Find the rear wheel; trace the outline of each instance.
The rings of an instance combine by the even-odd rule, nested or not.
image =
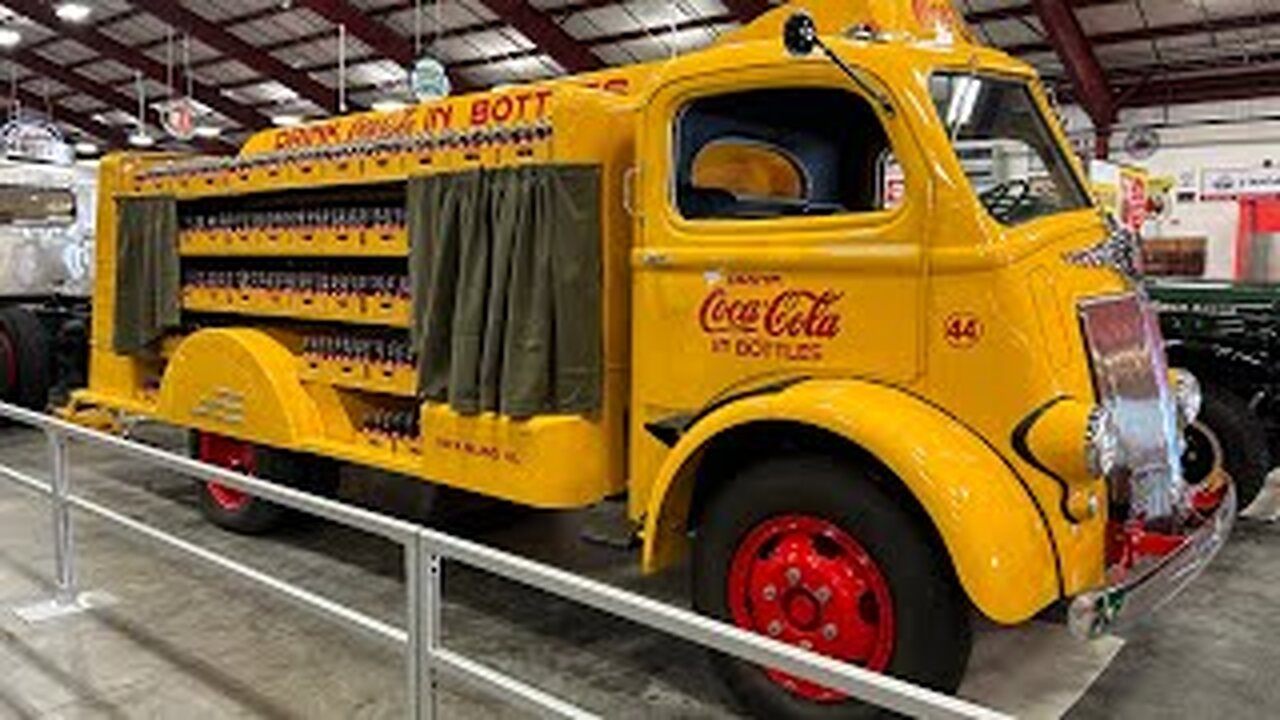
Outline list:
[[[771,459],[746,468],[708,504],[698,530],[694,566],[694,602],[699,611],[742,627],[867,668],[948,692],[955,691],[964,673],[971,646],[969,606],[955,579],[948,558],[922,523],[884,488],[880,478],[863,468],[818,455]],[[834,719],[877,717],[881,711],[836,692],[779,672],[715,654],[712,661],[743,706],[759,717]]]
[[[49,343],[44,327],[37,316],[27,308],[15,307],[0,308],[0,400],[13,403],[25,408],[39,411],[44,410],[48,403],[50,388],[50,360]]]
[[[1210,483],[1216,473],[1225,472],[1236,486],[1239,508],[1247,508],[1259,494],[1271,469],[1270,455],[1265,432],[1261,422],[1240,397],[1230,391],[1218,386],[1205,384],[1203,388],[1203,402],[1199,417],[1185,432],[1187,446],[1183,456],[1183,469],[1188,483],[1194,487]]]
[[[312,492],[328,495],[336,491],[336,472],[324,461],[209,433],[192,433],[193,455],[204,462],[251,476],[258,476]],[[293,516],[287,508],[258,498],[221,483],[209,482],[201,485],[200,508],[206,519],[218,526],[239,534],[260,535],[276,530]]]

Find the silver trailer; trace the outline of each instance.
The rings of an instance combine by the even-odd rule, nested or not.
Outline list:
[[[58,166],[0,161],[0,300],[60,297],[88,299],[92,286],[92,254],[95,219],[96,168],[85,164]]]
[[[0,159],[0,399],[40,410],[49,402],[50,390],[75,386],[82,381],[87,357],[87,333],[93,277],[93,248],[96,212],[96,167],[86,164],[54,165]]]

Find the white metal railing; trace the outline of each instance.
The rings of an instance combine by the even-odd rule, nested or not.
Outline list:
[[[0,403],[0,416],[39,429],[48,437],[51,479],[47,483],[0,464],[0,477],[51,498],[56,591],[51,602],[69,608],[80,604],[74,560],[73,508],[142,536],[162,546],[198,558],[344,626],[405,648],[409,717],[413,720],[435,720],[438,678],[451,677],[546,718],[594,718],[599,716],[447,649],[442,645],[442,562],[452,561],[514,581],[737,658],[780,670],[875,705],[914,717],[948,719],[957,718],[992,720],[1009,717],[975,704],[794,647],[713,619],[559,569],[343,503],[313,495],[6,404]],[[136,520],[71,492],[68,440],[116,451],[134,459],[173,470],[197,482],[216,481],[277,504],[391,540],[404,549],[407,599],[406,627],[399,628]]]

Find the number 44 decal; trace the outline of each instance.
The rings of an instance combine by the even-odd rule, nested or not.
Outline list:
[[[954,313],[946,319],[944,327],[944,336],[948,344],[955,348],[962,349],[972,348],[978,344],[984,333],[984,326],[980,318],[971,313]]]

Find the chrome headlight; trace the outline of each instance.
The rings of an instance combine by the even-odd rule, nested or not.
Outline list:
[[[1184,429],[1189,426],[1197,420],[1201,411],[1203,398],[1200,384],[1195,376],[1187,370],[1176,368],[1170,370],[1171,388],[1175,400],[1179,426]]]
[[[1091,411],[1088,418],[1085,442],[1086,464],[1091,475],[1095,477],[1109,476],[1122,463],[1122,446],[1120,434],[1113,414],[1106,407],[1098,406]]]

